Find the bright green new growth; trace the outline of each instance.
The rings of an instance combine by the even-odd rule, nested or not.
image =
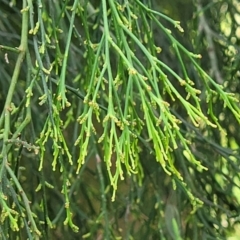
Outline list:
[[[224,91],[223,87],[214,81],[201,67],[201,56],[186,49],[171,33],[165,24],[184,32],[179,22],[172,19],[137,0],[123,2],[102,0],[98,9],[88,1],[63,1],[59,3],[38,0],[35,4],[32,0],[23,0],[21,44],[17,49],[13,46],[0,46],[7,51],[17,51],[18,55],[4,107],[0,120],[1,160],[0,178],[1,204],[1,223],[8,221],[12,230],[16,231],[30,223],[26,229],[29,239],[39,239],[41,234],[27,196],[12,167],[15,160],[11,148],[25,148],[39,159],[39,174],[51,161],[52,171],[61,171],[62,194],[65,204],[66,217],[64,223],[77,232],[78,228],[72,221],[71,201],[72,175],[80,175],[88,158],[95,156],[101,185],[103,215],[105,224],[110,221],[106,213],[107,205],[104,193],[112,190],[112,201],[115,201],[119,182],[131,176],[140,186],[144,180],[144,174],[141,157],[141,153],[145,148],[161,166],[165,174],[171,176],[173,188],[181,187],[192,203],[192,214],[203,204],[186,182],[180,170],[176,166],[177,160],[173,154],[177,148],[186,161],[200,172],[208,170],[200,160],[193,153],[193,138],[189,137],[181,130],[183,125],[190,125],[194,128],[202,129],[206,127],[217,128],[224,133],[212,106],[218,98],[240,123],[240,111],[236,97]],[[43,124],[39,126],[33,143],[21,140],[21,133],[31,128],[32,114],[36,109]],[[25,95],[21,103],[13,105],[13,96],[23,64],[27,69],[24,87]],[[180,67],[179,71],[174,70],[160,58],[163,51],[168,51],[177,56]],[[154,32],[156,28],[161,30],[161,34],[169,41],[169,50],[155,42]],[[188,72],[190,64],[193,72],[201,78],[201,90],[196,87]],[[176,219],[174,217],[170,223],[177,240],[181,238]],[[54,187],[42,178],[36,191]],[[100,164],[105,164],[111,188],[105,182]],[[53,221],[46,214],[47,224],[51,228],[59,220]],[[184,119],[177,113],[179,108],[188,114],[188,119]],[[202,103],[207,104],[208,112],[202,109]],[[74,139],[74,147],[69,144],[68,139]],[[8,205],[10,196],[12,204]],[[42,208],[46,204],[43,199]],[[14,124],[13,119],[17,120]]]

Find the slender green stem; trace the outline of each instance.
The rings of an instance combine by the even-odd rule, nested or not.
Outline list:
[[[20,53],[22,51],[17,48],[10,47],[8,46],[0,45],[0,50],[6,50],[12,52]]]
[[[30,203],[23,189],[16,176],[8,164],[5,165],[7,171],[13,180],[14,183],[19,191],[20,195],[21,195],[27,212],[29,220],[31,223],[32,228],[34,231],[35,238],[34,239],[38,240],[41,235],[41,234],[37,227],[34,218],[33,220],[33,216],[29,203]]]
[[[24,60],[27,49],[28,43],[28,11],[22,11],[22,25],[21,40],[19,48],[18,48],[20,52],[19,53],[14,70],[10,85],[5,103],[4,109],[1,117],[0,122],[4,117],[4,125],[3,140],[4,142],[1,155],[2,155],[4,160],[8,158],[6,158],[7,152],[7,147],[6,143],[9,137],[10,132],[11,112],[11,104],[13,96],[16,86],[21,68],[22,64]],[[3,173],[3,169],[6,164],[7,163],[3,161],[3,163],[1,167],[1,174]],[[25,9],[27,5],[27,1],[25,0],[23,2],[23,9]],[[2,175],[0,175],[0,180],[2,177]]]

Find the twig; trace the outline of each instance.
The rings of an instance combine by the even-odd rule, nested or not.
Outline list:
[[[13,52],[19,53],[22,51],[18,48],[13,48],[8,46],[0,45],[0,49],[3,50],[5,50]]]

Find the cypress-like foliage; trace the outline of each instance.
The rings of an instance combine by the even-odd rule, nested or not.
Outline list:
[[[240,121],[239,92],[239,73],[240,5],[236,0],[210,1],[170,0],[166,1],[148,0],[103,0],[99,1],[77,0],[54,1],[38,0],[9,1],[0,0],[0,202],[0,239],[187,239],[191,240],[206,239],[238,239],[240,205],[239,159],[239,138],[238,129]]]

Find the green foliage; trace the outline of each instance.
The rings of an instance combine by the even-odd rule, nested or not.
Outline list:
[[[0,90],[0,107],[2,112],[0,118],[0,204],[1,216],[0,235],[2,239],[141,239],[224,239],[231,233],[239,220],[239,137],[236,132],[240,121],[237,47],[239,39],[235,23],[239,17],[239,6],[236,1],[191,4],[191,1],[112,1],[89,1],[85,0],[63,1],[23,0],[23,6],[18,6],[15,1],[1,0],[0,21]],[[185,13],[180,10],[180,6],[186,6]],[[226,29],[226,25],[232,29],[230,33]]]

